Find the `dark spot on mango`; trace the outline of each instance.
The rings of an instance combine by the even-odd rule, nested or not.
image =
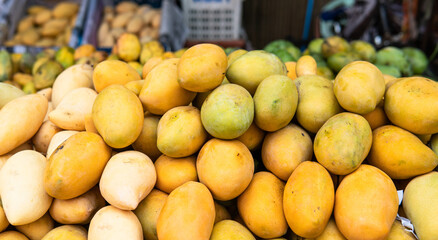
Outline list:
[[[302,133],[300,134],[304,137],[305,136],[304,133]]]

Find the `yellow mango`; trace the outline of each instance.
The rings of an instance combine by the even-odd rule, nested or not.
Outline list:
[[[333,210],[335,193],[333,183],[330,175],[326,169],[316,162],[307,161],[302,163],[295,169],[285,185],[283,200],[284,213],[288,224],[294,233],[300,236],[308,238],[314,238],[322,234],[329,220]]]
[[[388,236],[385,240],[416,240],[416,239],[411,232],[408,232],[402,224],[397,220],[395,220],[391,228],[390,232]]]
[[[385,239],[389,233],[396,216],[398,208],[398,197],[396,187],[390,178],[382,171],[375,167],[369,165],[363,164],[355,171],[344,178],[336,191],[334,213],[337,226],[343,235],[350,240],[368,240]]]
[[[410,78],[405,78],[393,84],[387,91],[385,95],[385,112],[388,118],[393,124],[405,129],[415,134],[433,134],[438,132],[438,83],[423,77],[408,77]]]
[[[221,84],[227,70],[227,57],[223,49],[217,45],[205,43],[206,44],[198,44],[186,50],[183,55],[182,55],[178,64],[178,82],[183,89],[194,92],[204,92],[212,90]]]
[[[31,94],[14,99],[5,105],[0,111],[0,155],[5,154],[27,141],[33,137],[42,124],[48,107],[48,103],[46,98],[38,94]]]
[[[389,123],[388,119],[382,107],[376,107],[372,112],[362,115],[368,122],[369,123],[372,130],[373,130]]]
[[[131,81],[141,80],[140,76],[135,69],[128,64],[122,61],[118,60],[105,60],[98,64],[95,68],[93,74],[93,81],[95,89],[98,93],[110,85],[119,84],[123,85]]]
[[[160,214],[162,208],[167,200],[168,194],[158,190],[153,189],[146,198],[142,201],[140,203],[134,212],[138,218],[142,226],[144,238],[150,240],[158,240],[157,233],[157,229],[156,229],[158,218]]]
[[[249,185],[253,176],[254,170],[254,161],[250,151],[244,144],[236,140],[227,141],[214,138],[210,140],[203,146],[198,155],[196,166],[200,182],[206,185],[212,193],[215,199],[224,201],[233,199],[240,195]]]
[[[61,131],[57,133],[51,138],[46,156],[48,160],[52,154],[57,148],[62,143],[70,137],[75,134],[79,132],[76,131]]]
[[[2,232],[9,226],[9,222],[6,216],[2,205],[1,200],[0,199],[0,232]]]
[[[33,150],[33,146],[32,143],[28,142],[25,142],[25,143],[12,150],[6,154],[0,156],[0,170],[3,166],[11,156],[15,155],[14,154],[24,150]]]
[[[338,175],[345,175],[350,173],[357,169],[369,153],[372,141],[372,131],[366,119],[359,115],[352,113],[345,112],[336,115],[327,120],[325,124],[320,128],[314,139],[314,150],[315,156],[318,162],[325,167],[332,173]]]
[[[17,230],[24,234],[31,240],[39,240],[43,238],[46,234],[54,228],[54,222],[52,218],[51,219],[50,214],[46,213],[44,216],[34,222],[28,224],[17,226],[16,227]]]
[[[290,124],[282,129],[272,133],[267,134],[263,142],[261,155],[264,166],[282,180],[287,181],[292,173],[297,167],[301,163],[305,161],[311,161],[313,153],[312,144],[312,140],[305,130],[294,124]]]
[[[233,220],[224,220],[215,224],[212,233],[210,237],[210,240],[228,240],[232,239],[247,240],[255,240],[255,238],[249,230],[239,223]]]
[[[32,142],[35,147],[35,150],[44,154],[46,154],[51,140],[54,135],[62,130],[62,129],[58,127],[50,121],[48,120],[43,123],[38,131],[32,139]]]
[[[236,84],[243,86],[252,95],[254,94],[258,86],[266,77],[277,74],[283,75],[287,75],[287,70],[284,64],[278,57],[271,53],[265,51],[259,50],[255,50],[244,54],[235,60],[228,68],[226,72],[226,76],[229,81]]]
[[[179,106],[181,107],[176,107],[166,112],[160,120],[157,129],[157,146],[160,151],[168,156],[177,158],[180,157],[187,157],[197,152],[202,146],[207,138],[207,134],[202,125],[199,109],[191,106]]]
[[[74,54],[74,60],[76,61],[81,58],[86,57],[91,57],[94,52],[96,51],[95,47],[91,44],[84,44],[75,49]]]
[[[133,151],[126,151],[113,155],[106,165],[99,182],[100,191],[105,200],[111,204],[111,205],[123,210],[132,210],[136,209],[139,203],[148,195],[155,185],[157,177],[154,165],[150,158],[141,152]]]
[[[139,80],[135,81],[132,81],[125,84],[124,86],[130,90],[138,96],[139,95],[142,88],[144,84],[144,80]]]
[[[25,93],[20,89],[10,84],[0,82],[0,109],[9,102],[14,99],[25,95]]]
[[[8,231],[0,233],[0,240],[29,240],[26,236],[18,232],[14,231]]]
[[[162,154],[159,150],[157,146],[157,129],[160,117],[153,115],[149,113],[146,113],[144,118],[143,125],[140,135],[138,137],[132,145],[135,151],[139,151],[144,153],[148,156],[153,160],[155,160]]]
[[[298,92],[298,103],[296,113],[296,117],[301,126],[310,132],[317,133],[323,124],[331,117],[343,111],[342,110],[333,92],[333,81],[327,79],[316,75],[310,75],[297,78],[294,82],[296,85]]]
[[[339,230],[334,219],[332,218],[331,218],[328,223],[324,230],[319,236],[314,239],[316,240],[347,240],[342,234]]]
[[[50,156],[44,176],[44,186],[48,194],[58,199],[70,199],[78,196],[90,190],[93,186],[97,184],[106,164],[110,157],[111,151],[100,136],[94,133],[86,132],[80,132],[70,137],[58,146],[52,155]]]
[[[249,150],[254,150],[258,148],[262,143],[265,135],[265,132],[262,130],[253,122],[244,134],[237,138],[235,139],[240,141],[246,145]]]
[[[438,164],[438,156],[426,145],[422,143],[420,139],[413,134],[401,128],[391,125],[388,125],[378,128],[373,131],[373,142],[368,159],[369,163],[381,169],[393,179],[406,179],[432,171]]]
[[[76,14],[77,13],[79,9],[79,5],[77,3],[69,2],[60,2],[53,8],[53,12],[52,13],[55,18],[69,18]]]
[[[142,227],[140,222],[134,213],[130,211],[122,210],[112,206],[106,206],[98,211],[93,218],[90,223],[88,233],[88,240],[116,240],[120,239],[139,240],[143,240]]]
[[[312,56],[308,55],[307,55],[300,57],[296,63],[295,70],[296,68],[296,76],[299,77],[307,75],[316,75],[317,71],[317,64],[315,60]]]
[[[207,187],[201,183],[190,181],[180,186],[170,193],[160,213],[157,224],[157,235],[159,240],[181,240],[185,239],[198,240],[204,240],[210,237],[213,227],[215,216],[215,210],[213,198]]]
[[[437,202],[438,196],[438,172],[434,171],[433,172],[417,177],[410,181],[405,190],[403,200],[403,207],[404,211],[413,224],[417,235],[422,240],[431,240],[438,239],[438,206]]]
[[[227,209],[223,206],[215,202],[215,220],[214,222],[215,224],[223,220],[231,219],[231,216]]]
[[[346,65],[337,75],[334,81],[334,93],[340,105],[348,111],[360,114],[365,114],[373,111],[381,100],[385,91],[385,84],[383,76],[379,69],[369,62],[361,61],[356,61]]]
[[[283,210],[283,193],[285,184],[272,173],[262,171],[255,174],[250,184],[244,192],[237,198],[237,205],[239,213],[247,227],[257,236],[263,238],[273,238],[282,236],[287,232],[288,227]]]
[[[55,228],[46,234],[41,240],[56,240],[60,239],[79,240],[87,240],[87,232],[84,228],[80,226],[70,225],[65,225]]]
[[[135,61],[139,58],[140,54],[141,48],[140,42],[137,36],[131,33],[123,33],[117,40],[118,57],[126,62]]]
[[[188,181],[197,181],[196,162],[196,158],[193,156],[182,158],[173,158],[165,155],[161,155],[154,163],[155,168],[157,177],[156,188],[167,193],[171,192],[176,188]]]
[[[248,52],[247,50],[242,49],[238,49],[230,53],[227,57],[227,63],[228,67],[238,58]]]
[[[177,81],[177,66],[179,59],[172,58],[164,61],[152,69],[147,76],[144,84],[139,96],[142,103],[145,109],[146,110],[153,114],[163,115],[164,113],[173,108],[179,106],[188,105],[193,100],[196,95],[196,93],[188,91],[180,86]]]
[[[157,56],[150,58],[144,65],[142,71],[142,78],[145,79],[151,70],[159,64],[164,60],[162,56]]]
[[[70,199],[65,200],[59,199],[55,199],[52,204],[49,210],[50,214],[56,222],[63,224],[88,224],[96,212],[106,204],[104,198],[102,197],[98,187],[95,187],[87,192],[77,197]]]
[[[296,67],[296,62],[285,62],[285,64],[287,71],[287,75],[290,79],[295,80],[297,78]]]
[[[137,139],[141,132],[144,118],[144,112],[140,101],[137,96],[125,87],[120,85],[112,85],[103,90],[96,98],[92,110],[92,116],[95,127],[108,145],[114,148],[123,148],[129,146]]]
[[[266,131],[274,132],[284,127],[289,124],[295,114],[297,108],[298,96],[297,88],[291,79],[283,75],[271,75],[262,81],[257,88],[253,98],[254,100],[255,113],[254,120],[258,127]]]

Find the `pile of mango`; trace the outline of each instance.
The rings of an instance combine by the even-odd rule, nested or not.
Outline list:
[[[354,61],[367,61],[376,65],[382,73],[397,77],[408,77],[416,75],[421,75],[426,69],[428,64],[428,60],[425,54],[419,49],[411,47],[405,47],[401,49],[393,46],[386,47],[376,51],[373,45],[367,42],[359,40],[349,42],[342,38],[337,36],[333,36],[325,39],[318,38],[311,41],[303,53],[294,45],[290,42],[285,40],[277,40],[272,42],[265,46],[264,50],[275,54],[284,62],[296,62],[301,55],[310,55],[317,61],[317,74],[330,79],[334,79],[337,73],[346,65]]]
[[[110,48],[114,46],[118,38],[125,32],[134,34],[140,38],[141,43],[145,43],[153,40],[157,40],[159,36],[159,30],[161,19],[161,11],[158,9],[154,9],[150,6],[146,4],[139,6],[137,3],[129,1],[122,1],[114,7],[108,6],[104,8],[103,18],[97,34],[98,42],[98,47],[108,47]]]
[[[285,64],[274,54],[261,50],[249,51],[237,50],[227,55],[221,47],[211,44],[199,44],[178,53],[165,53],[157,44],[141,45],[135,35],[121,35],[113,51],[114,55],[93,67],[84,62],[65,68],[57,77],[51,88],[45,88],[34,94],[25,95],[18,89],[11,91],[12,85],[0,83],[0,228],[0,239],[78,239],[101,240],[124,239],[136,240],[149,239],[169,240],[342,239],[355,240],[416,239],[397,219],[397,215],[408,218],[413,224],[417,236],[422,240],[438,240],[438,83],[423,77],[396,78],[382,73],[375,65],[366,61],[354,61],[341,68],[334,81],[317,75],[317,63],[312,56],[302,56],[294,63]],[[143,67],[141,73],[132,66],[134,61]],[[400,199],[397,190],[404,190],[404,197]]]
[[[20,20],[17,26],[16,33],[9,41],[5,42],[6,46],[22,45],[42,47],[61,46],[68,44],[72,30],[76,22],[76,18],[79,8],[79,4],[72,2],[59,2],[52,10],[44,6],[36,5],[32,6],[27,9],[27,15]]]

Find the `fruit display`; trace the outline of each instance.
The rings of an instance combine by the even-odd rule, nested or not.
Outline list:
[[[108,240],[116,239],[149,240],[312,239],[384,240],[389,239],[416,239],[396,217],[401,216],[410,220],[420,240],[438,240],[438,83],[421,76],[397,78],[382,73],[381,68],[370,62],[378,62],[394,68],[410,66],[413,72],[425,67],[414,59],[396,62],[386,61],[387,54],[417,56],[416,49],[399,50],[388,48],[369,55],[372,46],[357,41],[349,43],[340,39],[318,40],[309,44],[308,53],[303,54],[285,41],[276,41],[264,50],[229,49],[229,53],[217,45],[205,43],[175,52],[165,52],[163,46],[155,41],[142,43],[137,35],[123,32],[117,39],[108,57],[89,44],[75,49],[46,50],[37,55],[0,53],[0,161],[0,239],[71,239]],[[320,75],[319,60],[334,57],[344,59],[334,80]],[[35,85],[32,92],[25,82],[24,91],[20,89],[23,79]],[[349,56],[351,49],[361,52],[351,62]],[[404,190],[403,199],[399,199],[398,190]],[[275,53],[282,52],[286,57],[280,58]]]
[[[139,37],[141,43],[145,43],[153,40],[157,40],[159,36],[159,29],[161,21],[161,10],[153,8],[148,4],[138,5],[137,3],[129,1],[120,1],[115,7],[107,6],[104,8],[102,21],[99,27],[97,35],[98,45],[100,47],[112,48],[118,38],[125,32],[133,34]]]
[[[428,64],[428,60],[425,54],[419,49],[412,47],[399,48],[391,46],[383,48],[377,51],[374,46],[367,42],[359,40],[349,42],[342,38],[337,36],[333,36],[325,39],[318,38],[313,40],[308,44],[307,48],[303,53],[294,45],[290,42],[285,40],[276,40],[265,46],[264,50],[272,53],[279,57],[284,62],[296,62],[301,55],[309,55],[313,57],[317,63],[317,74],[328,79],[334,79],[337,73],[346,65],[354,61],[367,61],[374,64],[384,74],[390,75],[397,78],[404,77],[408,77],[416,75],[421,75],[426,69]]]
[[[68,44],[72,33],[72,30],[76,23],[76,17],[80,7],[78,3],[72,2],[61,2],[56,4],[52,10],[44,6],[36,5],[30,6],[26,11],[27,15],[22,18],[18,23],[15,35],[5,42],[5,46],[23,45],[40,47],[63,46]]]

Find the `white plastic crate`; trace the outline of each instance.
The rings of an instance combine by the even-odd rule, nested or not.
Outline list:
[[[242,9],[242,0],[183,0],[182,5],[184,13],[185,22],[189,29],[188,39],[193,40],[234,40],[239,39],[239,35],[241,27]]]

